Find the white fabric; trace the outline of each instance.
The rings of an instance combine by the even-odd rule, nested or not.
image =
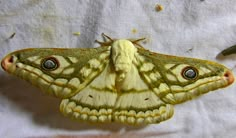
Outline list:
[[[148,42],[142,46],[156,52],[174,55],[199,58],[216,61],[225,65],[232,69],[235,74],[235,55],[227,57],[223,60],[216,60],[216,55],[222,50],[232,45],[236,44],[236,1],[230,0],[196,0],[192,1],[188,0],[95,0],[46,0],[0,0],[0,58],[13,51],[25,48],[54,47],[94,47],[99,46],[93,42],[95,39],[102,40],[101,35],[102,31],[113,38],[137,38],[146,37]],[[155,124],[144,127],[133,127],[116,124],[89,124],[73,121],[64,117],[59,112],[59,106],[60,100],[46,95],[36,88],[25,82],[19,79],[6,74],[2,69],[0,75],[0,137],[59,136],[113,137],[161,137],[165,138],[196,137],[223,137],[227,138],[236,136],[236,102],[235,85],[209,93],[195,100],[175,106],[175,114],[171,119],[160,124]],[[158,13],[155,9],[156,4],[160,4],[165,8]],[[76,32],[82,33],[77,37],[72,34]],[[7,39],[15,32],[17,34],[11,39]]]

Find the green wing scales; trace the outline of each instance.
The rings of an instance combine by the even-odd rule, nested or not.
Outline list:
[[[141,65],[149,64],[153,64],[152,70],[145,71],[141,72],[142,76],[149,86],[161,99],[167,103],[176,104],[184,102],[191,99],[195,98],[200,95],[208,92],[214,90],[227,86],[233,82],[233,76],[231,75],[231,71],[224,66],[220,64],[210,61],[192,58],[180,57],[173,56],[161,54],[150,52],[146,50],[140,49],[139,52],[142,59],[144,63]],[[187,69],[191,70],[191,69],[195,71],[196,75],[194,78],[186,78],[183,73]],[[142,69],[142,66],[138,67]]]

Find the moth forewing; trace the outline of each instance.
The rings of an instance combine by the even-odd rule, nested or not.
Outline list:
[[[10,54],[3,59],[2,64],[3,69],[7,70],[11,74],[22,77],[34,85],[40,88],[45,92],[51,95],[55,95],[57,97],[65,98],[70,96],[77,92],[80,89],[84,88],[89,81],[93,79],[96,75],[100,73],[107,63],[107,58],[109,55],[110,50],[106,47],[101,47],[94,49],[60,49],[56,48],[49,49],[45,48],[37,49],[27,49],[14,52]],[[92,59],[99,59],[98,63],[87,62]],[[86,70],[85,72],[81,72],[81,70]],[[95,66],[92,64],[100,64]],[[85,80],[84,75],[86,78]]]
[[[144,64],[143,65],[150,63],[154,65],[154,68],[148,72],[144,72],[140,71],[144,76],[150,76],[144,78],[147,82],[151,82],[149,86],[157,92],[158,92],[160,98],[166,102],[174,104],[181,103],[188,100],[192,99],[200,95],[208,92],[214,90],[225,87],[233,83],[234,79],[232,72],[226,67],[220,64],[210,61],[191,58],[171,56],[162,54],[155,53],[151,53],[147,50],[139,49],[140,56],[142,56]],[[157,80],[152,77],[153,72],[158,72],[161,77]],[[168,86],[166,89],[163,85]],[[140,70],[143,69],[141,65]],[[168,88],[168,93],[167,91]]]

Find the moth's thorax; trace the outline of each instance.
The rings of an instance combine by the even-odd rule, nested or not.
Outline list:
[[[119,73],[121,78],[120,79],[124,78],[126,73],[130,71],[132,63],[134,59],[134,56],[137,51],[137,49],[133,44],[131,41],[123,39],[119,39],[121,40],[116,40],[112,45],[112,50],[111,54],[112,60],[115,70],[115,71]]]

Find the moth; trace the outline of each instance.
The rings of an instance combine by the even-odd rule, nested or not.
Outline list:
[[[38,87],[48,94],[62,99],[60,106],[60,111],[66,116],[79,120],[102,123],[107,122],[118,122],[133,125],[139,125],[157,123],[164,121],[172,117],[174,112],[174,105],[190,100],[210,91],[228,86],[234,82],[234,77],[231,71],[223,65],[213,62],[205,60],[167,55],[152,52],[143,48],[139,43],[142,39],[113,39],[103,34],[106,39],[105,43],[97,41],[101,46],[97,48],[71,48],[66,49],[52,48],[35,48],[20,50],[9,54],[2,60],[1,65],[4,70],[29,82]]]

